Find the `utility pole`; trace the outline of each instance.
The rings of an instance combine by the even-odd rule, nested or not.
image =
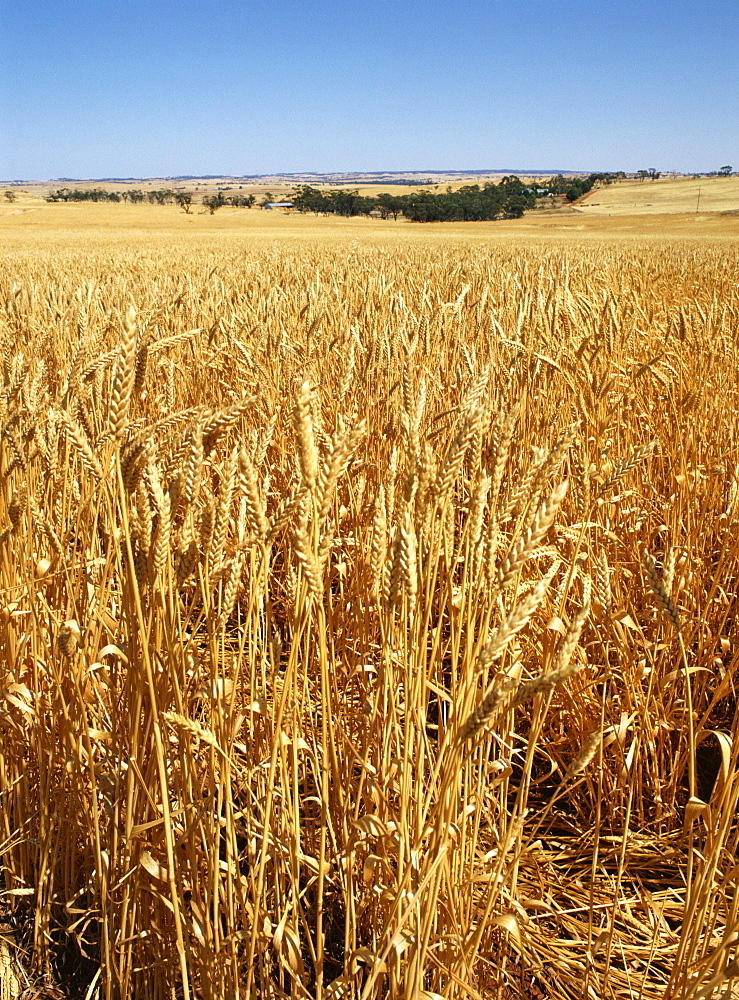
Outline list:
[[[696,210],[696,214],[698,213],[699,209],[701,191],[701,187],[699,184],[697,203]]]

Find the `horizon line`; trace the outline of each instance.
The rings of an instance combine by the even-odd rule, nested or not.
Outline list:
[[[324,171],[279,171],[249,174],[195,174],[128,176],[28,178],[3,180],[0,184],[14,185],[23,184],[67,183],[71,182],[88,183],[92,182],[125,183],[156,180],[185,181],[230,179],[235,180],[257,180],[271,178],[313,177],[317,178],[386,177],[413,176],[426,177],[455,175],[460,176],[491,175],[531,175],[535,176],[560,174],[569,176],[586,175],[593,173],[614,173],[619,171],[596,170],[528,169],[477,168],[467,170],[455,168],[447,170],[428,170]],[[683,172],[671,170],[660,172],[670,174]],[[623,171],[628,176],[631,171]]]

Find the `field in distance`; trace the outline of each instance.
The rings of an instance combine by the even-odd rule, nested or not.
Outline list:
[[[696,177],[660,178],[655,181],[647,180],[632,180],[596,188],[579,202],[577,207],[589,215],[630,215],[683,214],[731,214],[739,221],[739,175],[725,177]]]
[[[150,180],[127,184],[108,182],[68,182],[67,187],[102,187],[108,190],[152,189],[168,186],[194,193],[193,214],[185,214],[175,205],[83,203],[49,203],[44,199],[51,189],[64,185],[60,182],[10,187],[15,199],[9,202],[0,193],[0,232],[5,239],[27,241],[35,236],[66,242],[90,238],[134,242],[149,237],[233,236],[246,241],[295,237],[301,240],[387,239],[416,238],[420,235],[472,239],[543,237],[734,237],[739,235],[739,176],[697,178],[662,178],[656,181],[627,181],[600,186],[576,204],[556,207],[543,204],[520,219],[490,222],[412,224],[405,220],[327,217],[225,206],[211,216],[201,205],[202,198],[221,190],[227,195],[254,195],[258,202],[268,194],[278,201],[289,200],[295,179],[238,183],[228,178],[185,181]],[[407,194],[417,190],[438,190],[496,179],[472,175],[433,187],[378,183],[358,186],[362,194],[375,195],[384,191]],[[336,183],[317,185],[336,190]]]

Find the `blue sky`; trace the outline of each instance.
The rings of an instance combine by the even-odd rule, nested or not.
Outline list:
[[[739,169],[739,0],[425,0],[311,0],[177,0],[79,0],[8,0],[0,24],[0,180],[31,179],[345,171],[477,169],[666,170],[707,171],[728,163]]]

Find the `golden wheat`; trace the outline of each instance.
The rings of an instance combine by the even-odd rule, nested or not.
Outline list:
[[[586,996],[684,1000],[731,988],[736,972],[739,723],[736,716],[739,550],[733,471],[739,441],[737,347],[739,256],[722,244],[475,244],[421,238],[355,250],[309,242],[240,250],[202,243],[127,250],[5,251],[0,261],[0,922],[12,926],[16,962],[34,989],[55,976],[72,995],[118,998],[339,998]]]

